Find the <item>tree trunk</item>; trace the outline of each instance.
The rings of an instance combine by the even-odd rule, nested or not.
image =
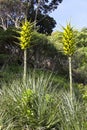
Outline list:
[[[24,72],[23,79],[24,83],[26,83],[27,71],[27,49],[24,49]]]
[[[71,55],[69,58],[69,73],[70,85],[70,93],[72,99],[72,91],[73,93],[72,86],[72,72],[71,59]]]
[[[40,5],[41,0],[38,0],[38,4],[37,5],[35,17],[34,24],[34,29],[36,29],[37,18]]]

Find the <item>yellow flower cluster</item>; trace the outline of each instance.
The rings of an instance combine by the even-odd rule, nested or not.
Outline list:
[[[67,24],[66,28],[62,28],[64,29],[63,36],[63,40],[62,38],[63,42],[63,48],[65,55],[72,56],[75,50],[75,38],[73,28],[69,25],[71,24]]]
[[[28,22],[24,22],[26,23],[22,26],[20,34],[20,40],[19,38],[20,42],[21,49],[27,49],[25,48],[30,47],[30,43],[32,35],[32,27],[31,23],[27,21]]]

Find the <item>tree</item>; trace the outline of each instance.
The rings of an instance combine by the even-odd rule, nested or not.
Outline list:
[[[76,36],[76,46],[77,48],[73,58],[74,59],[73,62],[74,60],[73,64],[74,62],[73,67],[74,68],[73,75],[74,81],[80,83],[86,84],[87,82],[86,78],[87,80],[87,72],[86,74],[87,70],[87,66],[86,68],[87,64],[87,28],[83,28],[75,34]]]
[[[24,73],[23,78],[25,84],[26,81],[27,67],[27,48],[31,46],[30,45],[33,29],[32,31],[32,24],[30,22],[26,21],[21,28],[20,35],[20,39],[19,37],[20,42],[20,46],[23,51],[24,49]]]
[[[70,85],[70,89],[71,99],[72,97],[72,72],[71,68],[72,70],[71,62],[71,58],[75,51],[75,37],[73,29],[70,24],[69,22],[65,28],[63,27],[64,32],[63,33],[63,44],[64,54],[68,56],[69,64],[69,71]]]
[[[35,29],[38,28],[38,32],[49,34],[51,34],[52,31],[56,24],[55,20],[51,17],[49,16],[49,12],[50,13],[55,10],[62,1],[63,0],[50,0],[52,1],[48,0],[2,0],[4,1],[0,1],[0,23],[3,28],[6,29],[9,24],[11,25],[15,25],[15,27],[19,27],[19,26],[21,22],[25,17],[25,15],[28,19],[30,21],[35,23]]]
[[[77,40],[77,45],[76,43],[77,47],[81,48],[79,47],[87,47],[87,28],[82,28],[80,32],[79,30],[76,35],[77,37],[76,36]]]
[[[58,50],[62,51],[63,44],[62,43],[62,32],[58,31],[54,32],[50,35],[52,36],[49,36],[50,41],[51,41],[56,48]]]
[[[9,26],[13,25],[12,26],[14,25],[17,29],[20,25],[20,23],[23,18],[24,20],[25,13],[25,9],[22,1],[20,0],[4,0],[0,1],[0,26],[4,29],[6,30],[8,27]]]
[[[28,19],[34,21],[35,21],[35,29],[36,27],[38,28],[38,32],[42,33],[51,34],[51,31],[52,33],[54,26],[55,28],[56,23],[54,19],[53,18],[49,16],[49,12],[50,13],[56,9],[58,6],[60,2],[61,4],[62,0],[50,0],[52,1],[48,0],[34,0],[36,1],[32,0],[31,5],[28,12]]]

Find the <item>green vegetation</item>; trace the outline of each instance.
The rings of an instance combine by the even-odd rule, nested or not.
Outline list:
[[[1,79],[0,86],[0,129],[7,130],[32,130],[37,129],[35,130],[42,129],[49,130],[53,129],[58,130],[86,130],[87,128],[87,80],[86,82],[87,76],[87,56],[86,54],[87,50],[86,43],[86,39],[84,39],[85,45],[82,46],[81,42],[78,43],[79,31],[77,31],[78,35],[76,35],[76,30],[75,33],[76,45],[76,52],[72,55],[73,89],[72,100],[69,90],[69,79],[68,60],[64,53],[63,49],[62,38],[62,32],[56,32],[49,36],[44,35],[37,32],[33,32],[31,40],[32,47],[27,48],[27,59],[28,57],[27,64],[28,68],[27,69],[27,75],[26,84],[24,84],[22,79],[23,71],[23,54],[19,46],[18,47],[19,41],[15,38],[20,36],[19,35],[16,30],[18,30],[9,28],[11,29],[5,31],[1,31],[0,36],[0,45],[2,49],[0,56],[1,57],[0,66],[1,70],[0,75],[0,81]],[[5,37],[3,39],[3,32]],[[11,44],[9,39],[11,38]],[[18,43],[17,45],[14,43]]]
[[[34,73],[33,75],[29,75],[29,79],[27,81],[26,87],[21,81],[15,82],[15,81],[11,84],[8,85],[8,89],[7,90],[7,86],[3,86],[3,88],[1,91],[1,101],[2,99],[0,106],[2,106],[1,110],[0,112],[3,113],[3,112],[6,113],[3,118],[3,125],[5,125],[5,127],[8,127],[11,122],[13,124],[13,128],[15,128],[15,127],[21,130],[22,129],[27,126],[28,128],[35,129],[42,128],[42,127],[46,129],[46,128],[50,128],[54,126],[58,121],[56,120],[57,112],[57,99],[55,102],[53,98],[55,95],[55,90],[53,94],[52,91],[50,79],[47,78],[42,75],[37,78]],[[55,112],[54,110],[55,107]]]
[[[56,82],[54,85],[54,77],[51,77],[53,76],[46,73],[47,74],[38,74],[38,76],[37,76],[35,71],[33,71],[29,76],[27,79],[27,85],[23,84],[22,80],[15,80],[11,83],[5,83],[2,85],[2,89],[0,91],[0,100],[1,98],[0,105],[0,127],[4,130],[19,130],[23,129],[24,130],[26,128],[27,130],[32,129],[36,129],[36,130],[40,129],[44,129],[47,130],[55,128],[55,129],[64,130],[74,130],[72,129],[79,130],[86,130],[87,126],[86,119],[87,118],[86,103],[84,105],[84,100],[81,101],[80,99],[75,96],[75,92],[73,95],[73,99],[71,102],[70,93],[66,91],[63,88],[59,89],[58,90],[58,85]]]
[[[16,0],[16,2],[13,0],[0,0],[0,11],[1,15],[0,20],[0,130],[87,130],[87,28],[84,28],[78,31],[73,29],[70,24],[67,24],[66,27],[63,27],[63,32],[58,31],[51,33],[56,24],[54,19],[48,15],[51,12],[58,7],[62,0],[44,0],[44,2],[37,0],[36,1],[32,0],[29,1],[25,0]],[[27,22],[24,22],[25,17]],[[71,86],[73,81],[73,87]],[[25,23],[22,25],[23,22]]]

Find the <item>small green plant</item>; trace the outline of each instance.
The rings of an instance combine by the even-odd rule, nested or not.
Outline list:
[[[87,85],[79,84],[78,87],[81,95],[86,104],[87,104]]]

